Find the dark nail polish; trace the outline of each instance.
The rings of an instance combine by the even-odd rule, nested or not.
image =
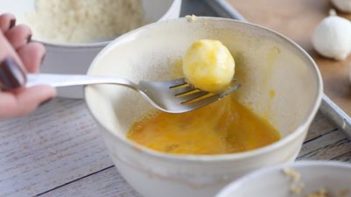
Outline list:
[[[41,103],[40,103],[39,107],[40,107],[48,103],[54,99],[52,98],[50,98],[46,100]]]
[[[0,87],[4,90],[11,90],[24,86],[27,80],[26,75],[22,69],[15,60],[11,57],[6,57],[0,64]]]
[[[11,19],[10,22],[9,29],[13,28],[14,27],[16,23],[16,19]]]
[[[30,35],[28,35],[27,39],[27,43],[31,42],[32,38],[32,37],[31,33]]]

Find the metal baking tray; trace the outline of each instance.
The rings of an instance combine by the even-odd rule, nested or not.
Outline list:
[[[183,0],[182,11],[182,16],[193,14],[200,16],[211,16],[231,18],[243,21],[247,20],[232,6],[225,0]],[[330,99],[327,95],[323,94],[322,103],[320,107],[320,112],[326,116],[331,120],[343,131],[347,134],[350,139],[351,137],[351,118],[337,105]]]

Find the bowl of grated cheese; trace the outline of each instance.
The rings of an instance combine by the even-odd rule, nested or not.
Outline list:
[[[15,5],[12,0],[0,0],[0,13],[13,13],[17,18],[17,23],[21,24],[25,24],[31,27],[33,35],[33,40],[41,42],[46,46],[47,53],[41,69],[42,72],[50,73],[73,74],[85,74],[89,65],[100,50],[117,37],[129,31],[149,23],[179,17],[181,4],[181,0],[92,0],[88,1],[82,0],[17,0]],[[65,88],[59,90],[59,96],[74,98],[82,98],[83,94],[82,88]]]

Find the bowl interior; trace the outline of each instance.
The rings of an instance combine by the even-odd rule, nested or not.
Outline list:
[[[274,127],[278,129],[284,138],[292,133],[308,119],[316,108],[321,92],[320,76],[313,62],[302,50],[279,35],[260,27],[232,20],[211,18],[199,18],[191,23],[184,19],[172,20],[146,26],[129,33],[117,39],[98,55],[89,70],[89,75],[107,75],[125,78],[138,82],[140,80],[169,80],[181,76],[180,68],[182,56],[194,40],[201,39],[216,39],[222,41],[230,50],[236,62],[236,77],[242,85],[237,94],[239,101],[249,107],[260,116],[270,121]],[[125,87],[105,85],[86,88],[86,97],[87,103],[92,113],[101,124],[110,131],[125,139],[125,135],[132,123],[139,119],[153,108],[137,93]]]
[[[301,181],[304,185],[304,188],[299,195],[293,195],[290,190],[294,184],[291,181],[291,177],[286,176],[283,172],[284,167],[277,167],[270,169],[265,169],[251,174],[235,182],[224,189],[217,197],[247,197],[251,196],[274,197],[306,196],[323,188],[335,196],[351,196],[351,192],[350,188],[351,182],[351,166],[348,164],[333,162],[298,162],[290,167],[289,168],[293,169],[301,175]]]
[[[31,26],[30,21],[26,20],[25,19],[27,15],[35,10],[35,0],[17,0],[15,4],[12,0],[0,0],[0,13],[11,13],[16,16],[19,23],[24,23],[29,26]],[[141,0],[142,5],[144,12],[144,23],[150,23],[155,22],[161,19],[167,12],[170,8],[174,0]],[[49,43],[53,43],[49,40],[46,40],[43,38],[36,36],[39,35],[34,33],[33,38],[37,40]],[[108,41],[110,40],[99,40],[99,42]],[[58,44],[57,42],[52,44]],[[58,43],[61,44],[66,44],[64,43]],[[33,31],[35,32],[35,28]]]

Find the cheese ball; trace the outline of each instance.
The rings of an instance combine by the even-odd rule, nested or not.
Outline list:
[[[183,70],[185,77],[189,83],[198,88],[204,91],[212,92],[216,93],[225,90],[230,84],[233,78],[235,71],[235,63],[234,59],[229,51],[220,41],[216,40],[212,40],[202,39],[194,42],[186,52],[185,56],[183,58]]]

